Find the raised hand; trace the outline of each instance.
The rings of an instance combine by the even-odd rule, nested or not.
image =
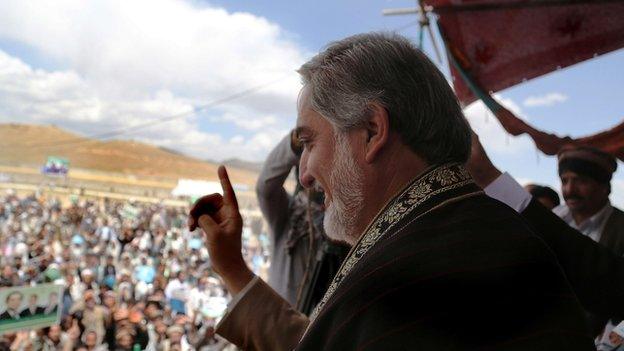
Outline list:
[[[75,318],[72,322],[72,326],[69,328],[68,332],[68,336],[71,340],[75,341],[79,339],[81,334],[78,322]]]
[[[472,131],[471,150],[471,154],[466,166],[467,169],[471,174],[475,181],[480,187],[485,188],[500,176],[501,172],[494,165],[489,158],[482,145],[477,134]]]
[[[233,294],[239,293],[252,278],[253,274],[245,264],[241,250],[242,218],[239,211],[236,197],[225,167],[221,166],[217,169],[223,192],[223,196],[219,194],[213,194],[205,196],[197,200],[190,212],[188,225],[191,231],[200,227],[206,235],[207,245],[213,268],[223,279],[227,289]]]

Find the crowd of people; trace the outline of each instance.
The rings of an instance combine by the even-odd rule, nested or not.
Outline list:
[[[15,287],[51,283],[62,286],[60,323],[43,329],[0,335],[0,350],[221,350],[228,347],[228,343],[214,335],[213,326],[223,314],[230,297],[224,289],[220,280],[213,272],[201,230],[190,232],[187,226],[188,208],[138,203],[133,201],[91,200],[75,198],[68,204],[63,204],[57,198],[36,194],[23,197],[9,190],[0,199],[0,287]],[[247,228],[245,246],[247,263],[261,275],[267,264],[266,240],[255,235]]]

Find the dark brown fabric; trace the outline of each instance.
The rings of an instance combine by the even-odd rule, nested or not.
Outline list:
[[[307,317],[295,310],[282,298],[262,280],[258,280],[234,307],[232,311],[225,315],[217,327],[215,332],[244,350],[265,351],[290,351],[296,346],[308,323]]]
[[[605,319],[623,320],[624,316],[624,259],[603,246],[596,243],[572,228],[537,201],[533,200],[522,213],[523,219],[547,245],[557,258],[562,269],[577,296],[585,309]],[[301,316],[279,310],[281,309],[290,310],[289,306],[276,294],[270,292],[270,288],[259,281],[252,290],[254,295],[247,294],[239,303],[240,305],[225,317],[218,331],[226,333],[232,341],[247,340],[247,345],[259,345],[258,350],[287,350],[295,347],[298,341],[283,334],[286,329],[295,330],[295,335],[301,335],[307,323]],[[281,318],[265,318],[270,313],[283,316]],[[266,319],[270,321],[271,328],[264,329]],[[261,334],[260,330],[267,332],[267,334]],[[250,341],[254,337],[259,340]],[[282,341],[286,344],[276,344]],[[260,298],[264,299],[260,304]],[[296,327],[300,328],[297,332]]]
[[[620,256],[624,256],[624,212],[616,208],[614,208],[612,213],[607,220],[605,227],[601,235],[600,244],[601,244],[610,249],[616,254]]]
[[[503,350],[592,350],[594,345],[587,333],[582,309],[563,274],[553,254],[514,211],[502,204],[482,194],[433,208],[428,214],[415,221],[411,215],[395,228],[402,228],[375,245],[345,279],[309,329],[297,350],[473,350],[480,349]]]
[[[604,246],[600,245],[571,227],[557,216],[534,199],[522,213],[522,216],[535,232],[547,245],[555,255],[579,300],[587,311],[607,319],[624,319],[624,258]]]
[[[614,320],[616,324],[624,318],[624,260],[622,256],[624,252],[624,214],[616,208],[608,220],[599,244],[571,227],[552,212],[544,207],[537,200],[533,200],[522,214],[538,236],[542,238],[555,254],[563,270],[573,289],[587,313],[588,326],[593,336],[600,334],[608,320]]]

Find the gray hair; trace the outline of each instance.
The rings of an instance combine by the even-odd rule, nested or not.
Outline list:
[[[384,107],[388,112],[391,130],[396,131],[404,143],[430,164],[438,164],[446,162],[466,162],[470,154],[471,137],[470,128],[464,117],[456,97],[445,78],[430,60],[407,39],[395,33],[366,33],[352,36],[333,43],[302,66],[299,70],[304,85],[310,89],[310,100],[312,108],[330,121],[339,132],[363,125],[370,116],[370,106],[374,101]]]

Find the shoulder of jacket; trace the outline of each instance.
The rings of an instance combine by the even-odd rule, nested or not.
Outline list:
[[[624,223],[624,211],[621,210],[615,207],[613,207],[613,211],[608,220],[609,222],[614,221],[615,221],[618,223]]]

